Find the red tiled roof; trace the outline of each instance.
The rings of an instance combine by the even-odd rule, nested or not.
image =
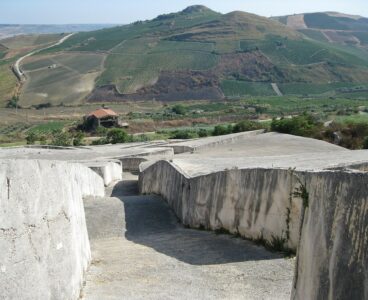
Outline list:
[[[119,116],[113,110],[109,109],[97,109],[89,114],[88,116],[94,116],[99,119],[102,118],[109,116]]]

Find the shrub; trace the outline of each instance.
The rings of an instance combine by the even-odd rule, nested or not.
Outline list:
[[[182,104],[178,104],[174,106],[173,105],[172,111],[177,114],[180,115],[184,115],[186,114],[186,110],[185,106],[181,105]]]
[[[198,131],[198,136],[201,137],[206,137],[210,135],[209,131],[205,129],[204,130],[203,128]]]
[[[18,103],[19,99],[18,97],[14,96],[13,96],[11,100],[9,100],[6,106],[8,108],[14,108],[19,107]]]
[[[51,145],[58,146],[70,146],[72,142],[71,136],[66,132],[55,130],[52,135]]]
[[[312,137],[318,134],[322,128],[322,124],[316,121],[312,116],[306,114],[302,114],[304,115],[294,117],[290,119],[283,119],[283,118],[279,120],[273,119],[271,125],[271,130],[276,132],[295,135],[308,137]]]
[[[82,146],[83,144],[83,140],[85,136],[83,133],[84,132],[78,132],[74,135],[73,140],[73,146]]]
[[[99,126],[98,128],[97,126],[96,133],[96,134],[100,136],[104,136],[106,135],[108,131],[107,128],[103,127],[104,126]]]
[[[232,125],[225,126],[223,125],[216,125],[213,131],[213,135],[216,136],[224,135],[229,134],[233,132],[233,128]]]
[[[364,139],[363,144],[363,149],[368,149],[368,137],[367,135]]]
[[[256,122],[247,120],[246,120],[239,122],[234,126],[233,131],[235,133],[241,132],[248,131],[256,130],[261,128],[260,124]]]
[[[128,142],[129,141],[129,137],[125,131],[121,129],[116,128],[114,129],[109,130],[106,136],[106,141],[107,139],[108,143],[115,144]]]
[[[100,138],[100,139],[92,141],[92,143],[90,144],[95,145],[104,145],[109,143],[107,139],[105,138]]]
[[[36,143],[35,142],[37,141],[37,134],[34,132],[29,132],[26,137],[26,140],[28,145],[32,145]]]
[[[172,133],[170,138],[173,139],[189,139],[194,138],[196,137],[195,133],[189,130],[177,130]]]
[[[45,135],[41,135],[39,139],[41,145],[46,145],[47,143],[47,137]]]

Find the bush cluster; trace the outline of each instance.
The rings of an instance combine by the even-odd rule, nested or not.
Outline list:
[[[82,146],[85,136],[83,132],[79,132],[72,133],[61,130],[53,130],[52,132],[47,134],[31,131],[26,135],[26,140],[28,145],[34,145],[38,140],[41,145],[45,145],[47,144],[55,146]]]
[[[132,137],[127,134],[123,129],[115,128],[107,131],[106,136],[101,138],[100,139],[93,142],[92,144],[94,145],[113,144],[123,143],[130,142],[132,141]]]
[[[214,127],[213,134],[215,136],[224,135],[234,133],[257,130],[262,128],[261,124],[257,122],[247,120],[243,120],[235,124],[234,126],[232,125],[224,126],[226,125],[218,125]]]
[[[308,137],[317,137],[323,127],[322,123],[317,121],[313,116],[307,114],[303,114],[303,115],[290,118],[291,119],[282,118],[279,120],[273,118],[271,125],[271,130],[277,132],[281,133],[294,135]]]
[[[360,123],[336,123],[334,122],[327,127],[324,127],[322,123],[317,120],[312,116],[305,114],[294,117],[290,119],[282,119],[278,120],[274,119],[271,124],[271,130],[276,132],[295,135],[299,136],[315,138],[339,145],[340,146],[350,149],[368,149],[368,123],[364,122]]]

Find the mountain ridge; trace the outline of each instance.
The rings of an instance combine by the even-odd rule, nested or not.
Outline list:
[[[54,82],[46,85],[56,75],[58,79],[57,85],[70,84],[68,69],[63,69],[63,64],[56,64],[56,69],[39,69],[51,58],[57,61],[64,61],[66,55],[73,64],[67,67],[77,70],[89,64],[88,57],[98,60],[102,59],[103,67],[94,70],[99,73],[93,86],[81,94],[74,93],[78,103],[86,101],[130,101],[155,99],[164,101],[187,100],[219,100],[236,95],[247,96],[248,88],[263,86],[268,90],[272,82],[281,85],[300,84],[309,85],[314,84],[327,85],[346,82],[346,86],[358,85],[368,79],[368,56],[361,47],[343,47],[325,40],[319,40],[302,30],[297,30],[277,19],[270,19],[249,13],[237,11],[225,14],[221,14],[202,6],[191,6],[179,12],[159,16],[151,20],[135,22],[128,25],[88,32],[77,33],[62,44],[41,53],[29,59],[29,63],[24,66],[31,78],[21,93],[21,100],[24,105],[43,102],[39,95],[45,94],[44,87],[51,91],[46,94],[59,93],[53,96],[55,104],[71,100],[65,99]],[[229,91],[229,87],[234,88],[233,92]],[[73,60],[78,54],[78,60]],[[81,90],[76,85],[75,90]]]

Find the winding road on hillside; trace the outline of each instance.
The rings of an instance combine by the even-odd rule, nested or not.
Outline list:
[[[62,38],[57,42],[53,44],[43,48],[34,50],[19,58],[16,62],[13,67],[13,70],[15,74],[20,81],[24,81],[26,78],[24,73],[20,68],[20,64],[24,59],[33,55],[44,50],[60,45],[76,33],[72,33],[65,36]]]
[[[180,224],[173,212],[161,197],[154,195],[139,195],[136,176],[124,173],[125,180],[107,189],[107,198],[88,198],[84,201],[88,231],[92,250],[92,264],[87,273],[86,282],[80,299],[88,300],[111,299],[148,299],[152,300],[167,299],[278,299],[290,299],[294,263],[294,259],[287,259],[278,254],[272,253],[249,241],[223,234],[216,234],[212,232],[189,229]]]

